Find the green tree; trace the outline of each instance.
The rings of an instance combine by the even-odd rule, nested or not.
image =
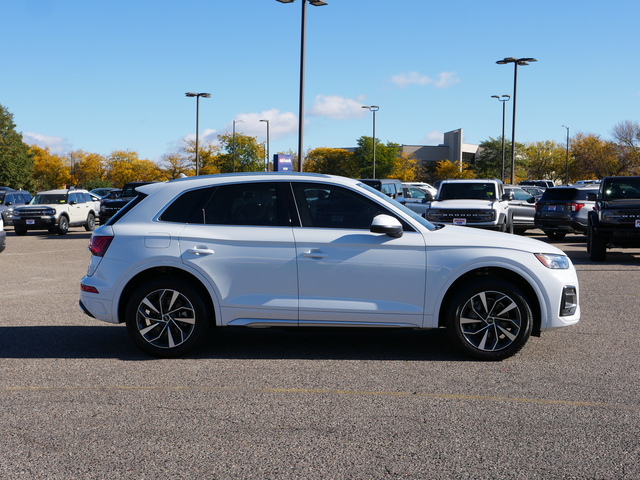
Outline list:
[[[24,143],[22,135],[15,130],[16,126],[13,121],[13,116],[4,106],[0,105],[0,185],[6,186],[18,189],[33,190],[34,186],[33,178],[34,174],[34,159],[29,149],[29,146]]]
[[[389,142],[385,145],[380,140],[376,138],[376,153],[375,176],[378,178],[388,178],[393,174],[396,160],[401,152],[401,145]],[[373,138],[364,136],[358,139],[358,145],[354,152],[354,159],[359,171],[358,178],[371,178],[373,175]]]
[[[310,150],[305,158],[305,162],[303,168],[304,172],[311,172],[338,175],[349,177],[357,177],[359,172],[358,168],[354,161],[354,154],[348,150],[324,147]]]
[[[236,133],[235,140],[232,134],[222,134],[218,136],[221,151],[225,152],[217,155],[217,163],[220,173],[233,172],[251,172],[264,171],[265,167],[265,156],[266,152],[265,145],[258,143],[256,137]]]

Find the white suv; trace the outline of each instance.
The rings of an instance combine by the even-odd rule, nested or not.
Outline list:
[[[51,233],[56,233],[64,236],[68,231],[69,227],[82,226],[89,232],[95,229],[95,221],[100,205],[99,199],[85,190],[78,189],[68,190],[55,190],[43,191],[36,194],[28,205],[14,208],[13,224],[16,235],[21,236],[26,234],[27,230],[47,230]]]
[[[577,323],[580,317],[578,279],[573,265],[566,255],[554,246],[532,239],[454,226],[436,226],[361,181],[326,175],[283,173],[257,173],[199,176],[137,187],[139,195],[92,235],[90,246],[92,255],[87,274],[81,281],[80,307],[88,314],[108,323],[125,323],[135,345],[153,355],[167,358],[184,354],[204,340],[210,327],[242,326],[247,327],[293,326],[298,327],[402,327],[412,329],[447,327],[453,342],[470,355],[494,361],[513,355],[523,347],[531,334]]]
[[[509,201],[511,197],[504,189],[504,184],[499,180],[457,179],[441,181],[436,198],[428,206],[424,217],[433,222],[490,229],[513,233],[513,223],[509,209]]]

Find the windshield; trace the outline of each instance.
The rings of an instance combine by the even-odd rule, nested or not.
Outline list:
[[[33,205],[40,205],[63,204],[67,203],[67,194],[37,194],[32,200],[30,204]]]
[[[485,200],[495,200],[497,199],[495,184],[478,182],[468,183],[456,182],[454,183],[444,183],[440,186],[440,190],[438,196],[438,200],[466,199]]]
[[[372,187],[363,183],[360,183],[357,185],[367,190],[386,202],[391,203],[396,207],[401,209],[405,214],[409,216],[414,220],[419,223],[426,228],[430,230],[437,230],[436,226],[412,210],[406,207],[399,202],[387,196],[387,195]]]
[[[622,178],[618,177],[618,178],[605,180],[602,191],[604,200],[627,199],[636,199],[640,198],[640,177],[634,177]]]

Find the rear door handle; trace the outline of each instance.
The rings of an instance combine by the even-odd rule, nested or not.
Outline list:
[[[215,253],[215,251],[211,249],[200,247],[196,247],[188,249],[187,248],[187,253],[189,253],[193,254],[197,256],[204,255],[211,255]]]
[[[318,249],[310,249],[310,250],[303,252],[303,256],[309,258],[325,258],[329,256],[325,253]]]

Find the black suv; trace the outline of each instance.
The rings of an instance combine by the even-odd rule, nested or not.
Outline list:
[[[605,261],[607,247],[640,248],[640,176],[629,177],[607,177],[602,180],[597,194],[593,194],[589,197],[595,202],[594,210],[588,215],[588,233],[587,250],[592,261]]]
[[[536,209],[534,217],[535,228],[540,228],[551,240],[560,240],[565,237],[567,233],[586,234],[587,230],[588,213],[592,210],[595,202],[588,199],[589,193],[597,193],[597,187],[591,186],[582,187],[570,186],[560,186],[546,189],[536,204]]]
[[[117,198],[110,200],[105,200],[101,203],[99,215],[100,224],[104,224],[130,201],[137,196],[136,188],[140,186],[148,184],[153,182],[130,182],[125,185]]]

